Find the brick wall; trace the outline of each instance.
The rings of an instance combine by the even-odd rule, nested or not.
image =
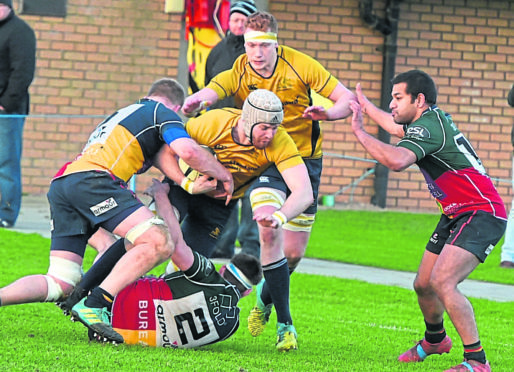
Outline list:
[[[432,75],[439,88],[438,105],[452,115],[455,122],[475,147],[491,177],[498,179],[495,183],[507,204],[511,202],[511,188],[510,184],[511,156],[510,132],[512,127],[514,110],[507,105],[506,96],[514,80],[514,1],[434,0],[404,0],[400,5],[396,73],[415,68],[421,69]],[[382,71],[382,51],[384,37],[378,32],[367,27],[359,16],[357,0],[311,0],[307,1],[281,0],[271,2],[271,11],[280,21],[279,37],[281,42],[299,49],[315,57],[352,90],[359,81],[367,95],[379,106]],[[347,159],[325,155],[321,194],[332,193],[343,190],[337,201],[346,203],[350,201],[368,204],[373,193],[373,176],[365,178],[355,189],[345,187],[358,180],[374,164],[364,161]],[[387,207],[414,210],[438,211],[427,190],[417,166],[400,173],[389,172]],[[363,158],[369,158],[354,138],[349,125],[349,120],[323,124],[325,135],[324,148],[326,153]],[[383,17],[385,2],[374,0],[376,16]],[[369,131],[377,133],[375,124],[370,122]]]
[[[51,178],[60,167],[79,153],[92,130],[101,119],[115,110],[144,96],[153,81],[164,76],[177,77],[178,53],[180,42],[181,15],[164,13],[164,1],[104,0],[68,0],[67,18],[20,16],[35,28],[37,39],[37,66],[36,77],[31,87],[31,117],[27,120],[24,134],[23,175],[24,193],[46,193]]]
[[[104,115],[142,96],[152,81],[162,76],[177,77],[178,55],[180,36],[180,15],[164,14],[164,1],[151,0],[144,3],[130,0],[69,0],[67,18],[23,16],[36,30],[38,41],[37,76],[32,86],[32,114],[52,114],[52,118],[30,117],[26,123],[23,164],[24,191],[30,193],[46,193],[50,178],[61,165],[79,152],[92,128],[99,119],[90,117],[61,117],[57,115]],[[431,74],[439,87],[439,105],[453,116],[456,123],[472,142],[495,182],[506,203],[510,203],[511,193],[510,180],[511,156],[510,133],[514,111],[506,104],[506,95],[514,79],[514,1],[454,0],[404,0],[400,5],[400,14],[396,73],[417,67]],[[369,98],[378,104],[380,99],[383,36],[377,31],[368,28],[359,16],[358,0],[269,0],[269,11],[278,17],[280,42],[303,51],[316,58],[352,90],[359,81]],[[373,194],[373,176],[366,177],[353,188],[347,186],[356,181],[373,165],[351,133],[348,120],[324,123],[326,153],[321,195],[344,190],[337,198],[338,202],[368,204]],[[387,207],[411,210],[437,211],[417,168],[413,167],[401,173],[390,172]],[[374,6],[377,16],[384,17],[385,0],[374,0]],[[142,188],[153,174],[138,178],[138,188]],[[376,133],[376,125],[370,122],[369,131]]]

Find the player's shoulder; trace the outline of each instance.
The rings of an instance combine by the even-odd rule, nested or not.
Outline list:
[[[241,115],[241,110],[233,108],[220,108],[209,110],[203,113],[198,117],[189,119],[186,125],[186,129],[191,129],[195,127],[206,129],[209,128],[213,129],[218,128],[223,128],[225,127],[239,116]]]
[[[278,51],[278,55],[283,59],[286,61],[301,60],[311,61],[315,59],[314,58],[305,53],[293,48],[287,46],[281,45],[280,44]]]

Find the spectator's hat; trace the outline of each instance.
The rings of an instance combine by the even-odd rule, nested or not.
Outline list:
[[[240,1],[234,2],[231,6],[230,11],[230,15],[231,15],[236,12],[241,14],[247,17],[253,13],[255,13],[257,10],[256,6],[253,0],[242,0],[244,1]]]

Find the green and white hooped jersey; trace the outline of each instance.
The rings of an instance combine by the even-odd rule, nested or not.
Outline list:
[[[419,119],[412,123],[404,126],[405,135],[396,145],[414,151],[417,158],[416,162],[424,176],[429,190],[432,195],[437,201],[443,213],[451,218],[468,211],[482,210],[502,219],[507,218],[504,204],[475,151],[469,142],[455,125],[450,115],[444,112],[434,105],[425,111]]]

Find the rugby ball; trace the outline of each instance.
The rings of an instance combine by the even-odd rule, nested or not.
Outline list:
[[[195,181],[201,174],[196,170],[192,168],[184,161],[180,158],[179,158],[178,162],[180,170],[183,172],[186,177],[192,181]],[[201,147],[208,151],[215,157],[216,157],[215,151],[209,147],[204,145],[201,145]]]

